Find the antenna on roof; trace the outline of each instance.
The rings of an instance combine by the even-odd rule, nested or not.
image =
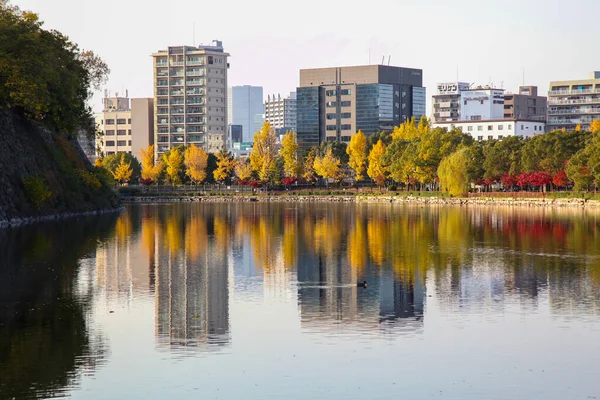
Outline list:
[[[369,52],[369,58],[368,63],[370,66],[371,62],[371,49],[369,48],[368,54]]]
[[[389,55],[388,58],[388,64],[387,64],[389,67],[391,60],[391,55]]]
[[[384,65],[386,65],[384,63],[385,59],[385,55],[382,56],[382,60],[381,64]]]

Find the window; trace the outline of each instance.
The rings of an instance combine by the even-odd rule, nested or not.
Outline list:
[[[342,101],[341,103],[341,107],[349,107],[351,106],[351,102],[349,101]]]
[[[128,124],[131,124],[131,118],[128,119]]]
[[[337,94],[336,90],[327,90],[326,92],[326,96],[336,96]]]
[[[328,120],[332,120],[336,119],[337,115],[336,113],[329,113],[325,115]]]
[[[334,141],[337,139],[334,137],[329,136],[331,137],[327,137],[327,141]]]
[[[478,136],[478,140],[481,141],[483,140],[483,136]]]
[[[492,134],[491,136],[490,134],[488,137],[488,140],[492,140],[493,138]]]
[[[480,104],[483,105],[484,103],[483,99],[482,101],[481,99]]]
[[[351,95],[351,89],[342,89],[341,91],[341,95]]]
[[[106,130],[105,132],[105,136],[113,136],[115,133],[115,131],[113,130]]]
[[[108,154],[106,155],[113,155],[116,153],[112,151],[110,151],[106,153]]]
[[[498,129],[499,131],[503,130],[504,126],[502,125],[498,125]]]
[[[351,125],[349,124],[342,124],[341,126],[341,130],[351,130]]]
[[[464,104],[465,105],[467,105],[467,101],[465,99]]]
[[[349,142],[351,138],[350,136],[342,136],[341,139],[342,142]]]
[[[118,135],[122,136],[126,135],[126,130],[117,130],[117,135],[120,136]]]
[[[128,135],[131,135],[131,129],[128,130]]]
[[[493,126],[492,125],[488,125],[487,129],[488,131],[492,131],[493,130]]]
[[[521,126],[521,130],[524,130],[524,126],[523,123]]]
[[[115,124],[115,120],[113,119],[107,119],[106,121],[106,125],[113,125]]]
[[[348,113],[343,113],[341,114],[341,118],[351,118],[351,113],[347,112]]]
[[[477,130],[479,131],[483,131],[483,126],[477,126]]]
[[[473,131],[473,126],[469,126],[466,128],[468,129],[466,130],[470,132]]]
[[[126,119],[122,118],[124,119],[117,119],[117,125],[122,125],[126,124]]]
[[[128,142],[128,146],[131,146],[132,145],[132,141],[130,139]]]
[[[337,103],[334,101],[328,101],[330,102],[326,102],[326,106],[329,107],[336,107]]]
[[[509,124],[507,129],[510,130],[512,130],[512,126],[513,125]]]
[[[127,141],[123,140],[121,141],[117,141],[117,146],[126,146]]]
[[[537,126],[534,126],[534,131],[537,131]]]
[[[115,144],[115,142],[113,141],[106,141],[106,146],[114,146]]]
[[[335,125],[327,125],[326,128],[327,131],[335,131],[337,130],[337,126]]]
[[[214,64],[214,57],[212,56],[208,56],[208,64],[212,64],[210,65]]]
[[[503,139],[503,135],[499,135],[498,138],[498,140],[502,140]]]

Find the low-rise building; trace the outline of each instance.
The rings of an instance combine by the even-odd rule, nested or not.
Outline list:
[[[567,130],[573,130],[580,124],[581,129],[588,130],[591,122],[600,118],[600,70],[592,73],[590,79],[582,80],[558,81],[551,82],[548,95],[548,130],[550,131],[564,128]]]
[[[449,130],[454,128],[470,135],[476,140],[501,140],[509,136],[521,136],[526,138],[545,133],[545,122],[537,120],[509,119],[491,119],[489,120],[455,121],[437,122],[434,126],[445,128]]]
[[[547,98],[543,96],[539,96],[537,86],[520,86],[518,94],[505,93],[504,98],[504,118],[509,119],[528,119],[546,121],[547,105]]]

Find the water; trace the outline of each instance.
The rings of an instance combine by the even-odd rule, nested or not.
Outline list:
[[[600,215],[592,211],[491,208],[431,208],[384,205],[294,204],[250,204],[187,204],[130,206],[123,214],[88,218],[0,232],[0,399],[72,398],[77,399],[239,399],[389,399],[395,398],[486,399],[600,399]],[[367,289],[357,287],[356,282],[367,280]]]

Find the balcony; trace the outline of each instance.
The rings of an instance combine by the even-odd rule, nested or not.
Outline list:
[[[169,113],[169,112],[168,108],[159,107],[157,110],[157,114],[160,115],[170,114]]]
[[[600,104],[600,97],[596,97],[596,98],[591,97],[589,98],[582,99],[564,100],[550,99],[548,100],[548,104],[554,105],[571,104],[575,105],[578,104]]]
[[[169,75],[168,70],[164,69],[160,70],[158,70],[156,75],[159,77],[168,77]]]
[[[182,61],[175,61],[171,60],[169,64],[171,66],[183,66],[184,64],[184,62]]]
[[[179,135],[177,136],[173,136],[171,139],[172,142],[179,143],[183,143],[184,141],[184,137],[183,135]]]
[[[186,72],[186,76],[204,76],[204,70],[202,69],[188,69]]]
[[[203,95],[204,93],[204,89],[200,88],[192,88],[194,89],[190,89],[186,90],[186,94],[189,95]]]
[[[204,85],[205,80],[200,78],[195,78],[191,79],[187,79],[186,81],[186,85],[191,86]]]
[[[595,107],[597,108],[577,109],[579,108],[567,109],[549,109],[548,112],[549,115],[565,115],[588,114],[596,114],[600,113],[600,107]]]
[[[168,85],[168,81],[166,80],[157,80],[156,86],[159,87],[169,86]]]
[[[202,135],[188,135],[187,138],[188,143],[192,143],[190,142],[197,143],[204,143],[204,140]]]
[[[162,118],[158,118],[157,120],[157,124],[168,124],[168,118],[164,117]]]
[[[157,142],[160,143],[168,143],[169,141],[169,136],[167,135],[158,135],[157,138]],[[166,132],[157,132],[160,133],[168,133]]]
[[[203,133],[205,129],[203,126],[188,126],[186,130],[187,130],[188,133]]]
[[[205,104],[205,102],[203,98],[197,97],[191,97],[193,98],[188,98],[186,104],[191,105],[201,105]]]
[[[171,114],[175,115],[180,114],[184,114],[184,109],[182,108],[171,108]]]
[[[170,85],[173,86],[183,86],[184,84],[184,83],[183,79],[173,79],[170,81]]]
[[[169,102],[168,98],[160,98],[159,100],[158,98],[157,104],[160,105],[168,105],[169,103]]]
[[[187,117],[186,122],[189,123],[203,123],[205,122],[205,118],[203,117]]]
[[[183,117],[174,117],[172,118],[171,119],[171,123],[178,124],[183,124],[185,121]]]
[[[204,107],[187,107],[186,109],[186,113],[189,114],[205,114],[206,111]]]
[[[168,62],[166,61],[158,61],[154,63],[155,67],[168,67]]]
[[[553,96],[564,95],[572,95],[585,94],[596,93],[600,93],[600,88],[596,88],[598,89],[581,89],[565,90],[561,90],[549,91],[549,95]]]
[[[158,97],[159,96],[168,96],[168,90],[166,89],[158,89],[156,93]]]
[[[157,149],[158,152],[160,153],[167,152],[169,150],[169,146],[167,145],[159,145]]]

